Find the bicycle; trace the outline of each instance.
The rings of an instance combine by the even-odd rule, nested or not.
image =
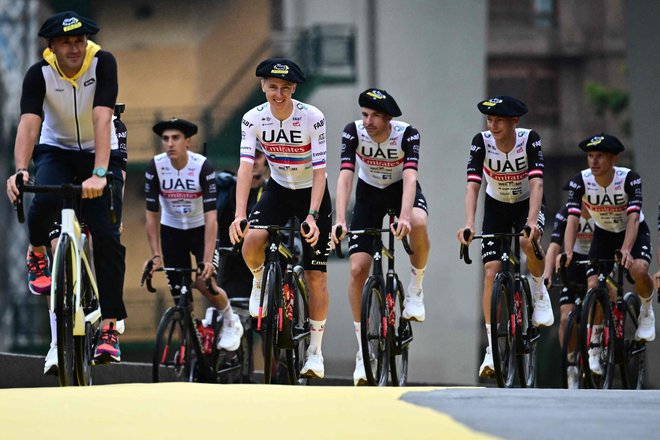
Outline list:
[[[525,236],[521,233],[495,233],[491,234],[474,235],[474,239],[485,239],[502,240],[505,245],[501,258],[502,266],[495,278],[492,291],[491,304],[491,343],[495,374],[498,387],[513,387],[517,370],[520,387],[535,387],[537,376],[537,343],[540,336],[539,329],[531,325],[533,309],[531,293],[528,280],[521,272],[519,237]],[[471,264],[467,245],[460,244],[460,257],[467,264]],[[536,242],[531,240],[535,257],[542,261],[543,256]],[[464,230],[464,239],[469,240],[470,230]],[[525,231],[528,236],[531,230],[526,225]],[[511,256],[511,241],[515,242]]]
[[[311,331],[309,319],[308,293],[303,268],[299,265],[294,265],[295,259],[292,249],[294,245],[295,234],[299,229],[295,220],[292,226],[268,225],[250,225],[251,229],[268,230],[269,238],[263,276],[257,323],[257,331],[264,331],[264,383],[269,384],[278,373],[278,364],[280,360],[280,350],[285,350],[287,376],[289,384],[308,384],[309,377],[301,376],[300,371],[304,365],[305,356],[311,339]],[[281,241],[280,232],[289,232],[288,244],[284,245]],[[267,298],[267,316],[262,318],[264,299]],[[301,226],[306,232],[309,227],[304,221]],[[283,273],[281,261],[286,263]]]
[[[172,381],[214,383],[241,383],[246,370],[244,350],[241,346],[234,352],[228,352],[217,347],[220,331],[224,321],[215,308],[209,321],[213,324],[206,327],[194,316],[192,298],[192,281],[179,287],[180,295],[174,306],[167,309],[163,314],[158,325],[152,367],[152,379],[154,383]],[[155,271],[185,275],[201,272],[202,268],[180,268],[162,267]],[[157,291],[152,285],[150,274],[154,264],[150,261],[146,266],[140,285],[146,284],[147,290],[153,293]]]
[[[589,290],[584,298],[580,329],[580,345],[584,368],[585,385],[589,388],[611,389],[613,384],[615,367],[619,365],[622,387],[626,389],[643,389],[645,382],[646,360],[646,346],[644,341],[635,341],[634,336],[637,329],[641,302],[638,296],[631,291],[624,294],[623,281],[625,269],[618,264],[621,255],[618,251],[614,260],[600,259],[578,262],[582,264],[589,264],[598,268],[598,286]],[[602,374],[594,374],[589,365],[589,350],[599,350],[598,360]],[[611,274],[607,268],[610,263],[615,263]],[[610,288],[616,293],[613,297],[610,293]]]
[[[412,327],[409,321],[401,318],[403,310],[404,290],[395,269],[394,248],[394,234],[391,230],[397,228],[394,212],[388,210],[390,228],[371,228],[347,231],[347,235],[363,235],[373,237],[372,257],[373,263],[372,274],[367,278],[362,292],[361,315],[361,339],[362,353],[367,381],[370,386],[386,386],[390,377],[392,386],[405,386],[408,378],[409,347],[413,339]],[[414,254],[405,236],[401,241],[405,250],[409,255]],[[389,233],[387,249],[383,244],[382,233]],[[343,258],[340,242],[335,249],[337,256]],[[383,255],[387,260],[387,272],[383,273],[382,262]],[[335,234],[338,239],[344,232],[338,227]]]
[[[51,275],[50,309],[55,311],[57,324],[58,381],[61,386],[77,385],[84,386],[93,384],[94,351],[100,335],[102,318],[92,250],[92,239],[88,227],[78,220],[77,214],[80,210],[80,201],[82,193],[82,185],[69,184],[53,185],[37,185],[23,182],[22,172],[16,175],[16,184],[19,191],[15,206],[19,223],[24,223],[25,219],[23,196],[25,192],[53,194],[64,198],[64,205],[61,211],[60,232],[54,254]],[[107,178],[107,191],[113,195],[114,178],[109,172]],[[112,223],[117,222],[113,199],[111,195],[110,200],[110,213]]]

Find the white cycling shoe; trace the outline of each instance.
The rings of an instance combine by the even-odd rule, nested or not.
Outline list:
[[[597,375],[602,376],[604,372],[603,371],[601,361],[601,347],[595,347],[588,350],[588,362],[591,373]]]
[[[353,375],[354,385],[357,386],[367,385],[368,383],[365,370],[364,363],[361,352],[358,352],[356,356],[356,364],[355,369]]]
[[[231,352],[236,350],[240,347],[241,338],[244,333],[244,329],[238,315],[234,313],[231,320],[224,321],[224,322],[220,331],[218,343],[217,342],[218,349],[223,349]]]
[[[253,277],[253,282],[249,302],[249,312],[252,317],[256,318],[259,314],[259,304],[261,296],[261,281]],[[261,316],[264,317],[267,315],[267,304],[268,300],[267,296],[264,300],[264,302]]]
[[[425,308],[423,300],[424,298],[423,291],[421,290],[417,292],[409,289],[405,296],[404,301],[404,309],[402,313],[402,318],[408,320],[422,322],[425,320]]]
[[[635,340],[640,341],[642,340],[648,342],[654,341],[655,337],[655,323],[654,312],[651,306],[647,311],[642,306],[640,309],[639,321],[639,325],[636,331],[635,336]]]
[[[579,384],[578,369],[576,366],[569,366],[566,371],[567,377],[567,388],[570,389],[577,389],[579,388]]]
[[[315,378],[322,379],[324,376],[324,360],[320,349],[317,348],[314,352],[308,349],[307,354],[307,360],[304,365],[300,372],[302,376],[310,378]]]
[[[494,363],[490,346],[486,348],[484,359],[479,370],[479,377],[495,377]]]
[[[51,344],[48,352],[45,358],[44,370],[43,373],[45,375],[58,375],[58,361],[57,344]]]
[[[532,325],[535,327],[550,327],[554,322],[554,316],[547,288],[543,284],[541,292],[533,292],[533,304]]]

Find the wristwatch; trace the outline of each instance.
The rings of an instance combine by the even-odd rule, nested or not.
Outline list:
[[[319,211],[314,210],[310,209],[308,213],[309,215],[313,216],[314,219],[317,220],[319,219]]]
[[[93,169],[92,174],[97,176],[100,177],[106,177],[107,173],[107,169],[102,167],[101,167]]]

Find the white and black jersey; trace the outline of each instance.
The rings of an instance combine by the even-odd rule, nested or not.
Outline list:
[[[216,210],[216,196],[215,171],[205,156],[192,152],[188,152],[188,163],[180,171],[173,167],[166,153],[159,154],[150,161],[145,174],[146,209],[157,213],[162,206],[161,224],[174,228],[186,230],[204,226],[204,213]]]
[[[580,216],[579,219],[579,225],[573,252],[583,255],[588,255],[593,237],[595,223],[593,219]],[[555,216],[551,238],[551,243],[555,243],[561,246],[563,245],[568,216],[568,209],[565,205]]]

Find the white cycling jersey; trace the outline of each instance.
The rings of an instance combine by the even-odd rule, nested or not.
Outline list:
[[[270,166],[271,178],[282,187],[293,189],[312,188],[313,176],[313,170],[326,168],[326,136],[325,121],[323,113],[315,107],[293,99],[293,112],[286,120],[280,121],[273,116],[269,104],[265,103],[252,109],[244,115],[242,122],[242,139],[240,147],[240,153],[241,161],[254,162],[256,144],[260,143]]]

